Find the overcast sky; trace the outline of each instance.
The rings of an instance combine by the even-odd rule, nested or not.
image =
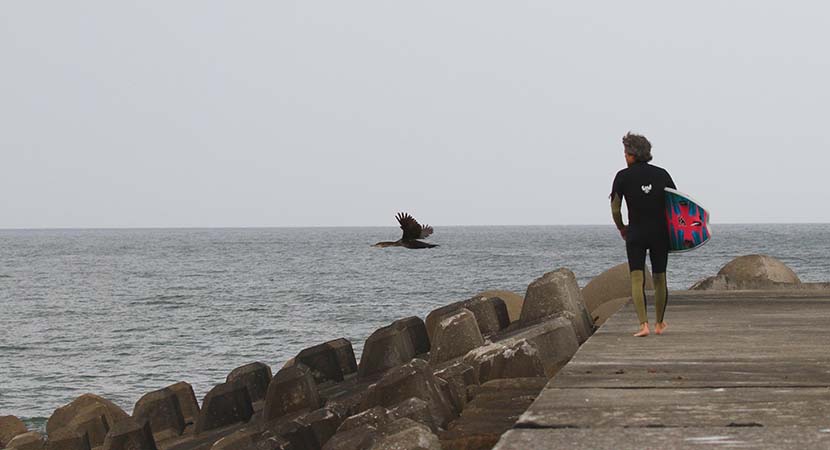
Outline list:
[[[105,227],[392,225],[399,209],[433,225],[611,223],[607,197],[614,174],[624,166],[620,137],[630,129],[645,134],[653,143],[654,163],[668,169],[679,187],[710,209],[714,223],[757,222],[830,222],[830,189],[826,184],[830,155],[830,8],[818,2],[744,1],[655,2],[449,1],[105,1],[19,1],[0,1],[0,228]]]

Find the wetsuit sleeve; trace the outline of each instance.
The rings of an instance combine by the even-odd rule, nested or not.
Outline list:
[[[625,226],[622,219],[621,207],[622,205],[622,198],[617,194],[612,194],[611,205],[612,217],[615,224],[618,230],[622,230]]]
[[[623,193],[624,191],[623,187],[624,181],[623,171],[619,171],[616,175],[612,184],[612,190],[609,196],[613,201],[614,196],[617,195],[622,199],[624,197]]]
[[[613,221],[618,229],[621,230],[625,227],[623,223],[621,209],[623,197],[623,177],[622,172],[618,172],[612,184],[612,191],[610,195],[611,201],[611,208]]]

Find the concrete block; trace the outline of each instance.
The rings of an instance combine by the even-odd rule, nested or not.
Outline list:
[[[438,438],[427,426],[407,418],[401,418],[389,424],[378,430],[378,436],[368,450],[387,450],[391,449],[400,450],[442,450],[441,444]]]
[[[338,413],[327,408],[322,408],[302,416],[293,421],[305,430],[304,435],[306,436],[305,440],[313,443],[315,450],[320,448],[333,437],[344,420]]]
[[[399,366],[408,362],[415,356],[415,350],[409,332],[396,326],[391,325],[379,329],[372,333],[366,340],[358,369],[358,377],[363,378],[377,376],[392,368]]]
[[[188,382],[179,382],[165,388],[174,393],[178,400],[180,409],[182,413],[186,426],[195,424],[199,416],[200,408],[192,387]]]
[[[538,352],[538,356],[543,365],[547,377],[552,377],[570,360],[579,348],[579,342],[571,320],[562,316],[558,317],[548,317],[545,321],[532,325],[495,337],[495,341],[509,346],[520,340],[527,340]]]
[[[350,429],[336,434],[323,446],[322,450],[364,450],[374,444],[377,433],[377,428],[369,424],[365,424],[356,428]]]
[[[441,431],[439,435],[443,449],[447,450],[491,448],[499,439],[501,435],[512,427],[516,420],[528,407],[547,383],[548,379],[544,377],[534,378],[499,379],[488,382],[479,387],[475,396],[459,419],[452,422],[446,431]],[[546,448],[541,442],[537,447]]]
[[[433,346],[430,356],[430,364],[436,365],[464,355],[471,350],[482,345],[484,341],[474,314],[464,307],[444,317],[437,324],[433,342]]]
[[[440,387],[437,379],[429,366],[424,360],[414,359],[410,362],[397,368],[387,371],[379,381],[370,386],[362,405],[362,409],[369,409],[375,406],[392,407],[410,398],[415,397],[424,400],[429,406],[430,413],[437,425],[443,427],[455,416],[454,411],[449,400],[445,396]]]
[[[545,376],[545,369],[539,355],[539,351],[531,344],[522,339],[515,341],[510,341],[505,343],[499,342],[480,347],[468,353],[464,358],[464,362],[473,367],[476,372],[477,379],[482,383],[499,378],[537,377]]]
[[[185,420],[179,404],[179,399],[175,392],[166,388],[145,394],[136,403],[133,412],[133,418],[140,423],[149,422],[150,428],[157,442],[181,435],[184,431],[185,427]]]
[[[337,429],[338,421],[336,417],[330,413],[321,413],[315,417],[307,414],[302,417],[308,417],[308,421],[299,418],[288,422],[283,422],[277,425],[274,432],[288,441],[291,445],[291,450],[319,450],[334,435]]]
[[[324,390],[320,390],[321,401],[328,408],[345,418],[354,415],[363,411],[360,407],[364,400],[367,394],[367,388],[371,383],[367,381],[358,382],[357,378],[353,380],[338,384]]]
[[[621,308],[630,302],[631,302],[631,297],[623,297],[614,299],[608,300],[603,303],[591,312],[593,321],[596,327],[598,328],[604,324],[607,320]]]
[[[79,412],[65,428],[65,429],[80,435],[86,435],[92,449],[102,445],[111,427],[109,423],[103,406],[99,405],[93,405]]]
[[[347,376],[357,372],[357,365],[352,345],[347,339],[340,338],[302,350],[294,359],[295,362],[301,363],[309,368],[315,381],[319,385],[329,382],[342,382]]]
[[[473,313],[480,332],[484,336],[496,333],[507,327],[511,322],[506,304],[503,299],[493,296],[482,296],[480,295],[467,300],[457,302],[435,309],[428,314],[425,322],[429,338],[431,342],[435,340],[437,329],[442,320],[447,316],[454,314],[461,309],[466,309]]]
[[[412,345],[415,356],[420,355],[430,352],[430,341],[424,321],[418,317],[413,316],[398,320],[392,323],[392,326],[403,331],[405,331]]]
[[[234,369],[226,378],[226,383],[241,383],[247,387],[252,402],[255,403],[265,399],[269,383],[272,378],[271,368],[262,362],[254,362]]]
[[[519,320],[524,300],[523,296],[510,291],[498,290],[489,290],[478,294],[474,297],[482,297],[487,298],[496,297],[505,302],[508,313],[511,323]]]
[[[455,361],[434,371],[436,378],[443,380],[447,383],[446,395],[450,400],[456,414],[460,414],[467,403],[469,399],[468,392],[470,388],[479,384],[477,371],[470,365],[462,361]]]
[[[717,290],[721,291],[740,290],[763,290],[767,291],[800,289],[813,288],[828,288],[820,283],[813,285],[802,283],[788,283],[772,281],[768,279],[738,279],[726,274],[719,274],[717,275],[708,277],[697,282],[688,289],[691,290]]]
[[[344,338],[340,338],[335,340],[327,342],[327,345],[334,350],[336,356],[344,379],[349,376],[357,373],[358,367],[353,347],[350,341]]]
[[[596,276],[589,282],[585,286],[582,290],[582,294],[583,300],[592,317],[596,316],[595,310],[599,308],[605,303],[614,299],[631,296],[631,280],[629,267],[627,263],[621,263]],[[651,273],[648,269],[645,273],[646,279],[646,290],[653,290],[653,281]]]
[[[443,317],[454,313],[463,307],[463,301],[457,301],[444,306],[442,306],[433,310],[428,313],[425,320],[425,324],[430,342],[434,342],[437,325],[443,318]]]
[[[266,433],[266,435],[260,440],[254,444],[240,450],[298,450],[293,447],[289,441],[280,436]]]
[[[87,434],[79,434],[62,428],[48,435],[46,445],[46,450],[92,450]]]
[[[801,284],[801,281],[794,271],[779,260],[771,256],[755,254],[742,256],[734,259],[722,267],[717,275],[725,276],[737,282],[759,282],[762,287],[766,282],[778,283],[783,283],[796,285]]]
[[[345,419],[336,431],[338,432],[345,432],[365,425],[369,425],[375,428],[392,421],[392,420],[387,409],[381,406],[376,406],[349,417]]]
[[[581,292],[573,272],[564,268],[547,273],[530,284],[527,290],[521,316],[521,323],[528,324],[538,322],[550,316],[559,315],[565,315],[572,321],[580,343],[584,342],[593,332],[593,325],[592,320],[582,300]]]
[[[466,301],[464,307],[472,312],[475,317],[482,335],[487,336],[497,333],[506,328],[510,325],[510,320],[506,304],[500,297],[475,297]]]
[[[253,407],[247,387],[241,384],[233,383],[222,383],[211,389],[205,397],[195,427],[195,433],[199,433],[249,421],[253,414]]]
[[[125,419],[115,424],[107,435],[103,445],[103,450],[157,450],[157,448],[148,422],[141,424],[132,419]]]
[[[268,388],[264,411],[264,419],[268,421],[276,419],[290,413],[305,410],[313,411],[321,407],[322,403],[318,393],[316,384],[309,369],[300,363],[294,366],[281,369],[273,378]]]
[[[481,395],[493,395],[507,398],[519,396],[525,396],[530,395],[535,396],[541,392],[550,380],[546,377],[532,377],[528,378],[504,378],[492,380],[480,385],[476,391],[476,396]],[[470,406],[473,408],[480,407],[480,401]]]
[[[255,444],[263,438],[263,431],[258,430],[242,429],[221,438],[214,443],[210,448],[210,450],[237,450],[246,449]]]
[[[27,428],[21,420],[15,416],[7,415],[9,416],[0,416],[0,449],[6,445],[16,436],[28,432]]]
[[[285,439],[290,445],[290,450],[319,450],[336,432],[343,419],[339,414],[327,408],[322,408],[311,412],[303,414],[291,420],[280,420],[271,422],[266,425],[272,433]]]
[[[18,434],[5,444],[9,450],[43,450],[46,444],[43,436],[37,432],[27,432],[22,434]]]
[[[288,440],[278,435],[271,430],[260,427],[245,427],[215,441],[209,449],[212,450],[302,450],[292,446]],[[201,450],[205,447],[197,447]],[[197,450],[196,448],[187,450]]]
[[[46,427],[47,435],[51,435],[67,425],[82,411],[98,406],[102,407],[108,424],[114,424],[130,416],[116,405],[110,401],[99,396],[87,393],[80,396],[68,404],[56,409],[48,420]]]
[[[400,403],[389,410],[389,417],[393,420],[407,418],[427,426],[433,433],[437,432],[439,428],[431,414],[428,403],[420,398],[412,397]]]

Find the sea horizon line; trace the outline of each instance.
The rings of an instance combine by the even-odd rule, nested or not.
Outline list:
[[[341,229],[370,228],[399,228],[394,225],[280,225],[276,226],[266,225],[253,225],[251,226],[85,226],[7,227],[0,227],[0,232],[11,231],[66,231],[147,230],[234,230],[299,229],[330,229],[337,228]],[[553,224],[454,224],[434,226],[436,228],[486,228],[533,227],[614,227],[614,223]],[[709,226],[760,225],[829,225],[830,222],[713,222]]]

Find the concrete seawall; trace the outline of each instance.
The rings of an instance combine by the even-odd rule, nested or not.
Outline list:
[[[340,338],[306,348],[274,372],[267,364],[255,361],[230,371],[225,380],[211,389],[199,403],[189,383],[181,382],[144,394],[133,407],[131,414],[109,400],[88,393],[55,410],[46,425],[47,436],[28,432],[13,415],[0,421],[0,447],[21,450],[348,450],[395,448],[401,450],[490,449],[530,404],[551,377],[558,372],[595,330],[573,272],[564,268],[549,272],[530,284],[524,298],[504,298],[486,293],[430,311],[425,318],[405,317],[376,330],[367,338],[359,361],[348,339]]]
[[[571,361],[547,384],[540,395],[496,446],[497,450],[520,450],[550,448],[623,449],[662,448],[752,448],[757,449],[830,448],[830,291],[815,289],[761,291],[688,291],[671,293],[667,321],[670,326],[666,335],[633,338],[635,314],[630,303],[613,316],[582,346]]]

